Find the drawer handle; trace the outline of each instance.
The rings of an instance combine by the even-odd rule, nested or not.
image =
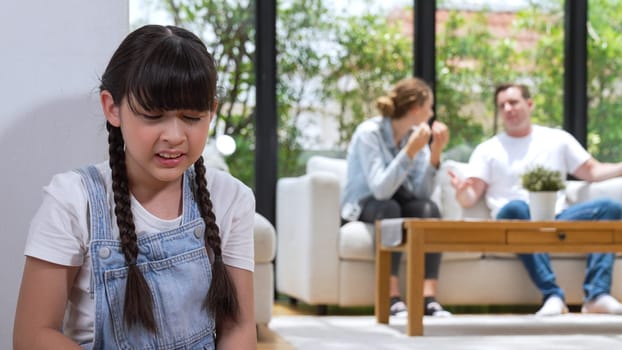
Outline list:
[[[566,233],[564,232],[559,232],[558,235],[558,237],[560,241],[564,241],[566,238]]]

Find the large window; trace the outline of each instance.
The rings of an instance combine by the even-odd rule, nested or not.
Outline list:
[[[466,1],[438,1],[436,17],[437,117],[448,124],[451,132],[451,139],[447,156],[454,159],[466,161],[473,145],[503,130],[495,114],[493,98],[495,86],[501,83],[517,82],[529,85],[535,104],[533,119],[536,123],[552,126],[561,127],[563,120],[563,7],[561,2],[548,2],[546,6],[526,3],[490,1],[483,5],[473,5]]]
[[[254,9],[256,4],[252,0],[130,0],[130,8],[133,28],[147,23],[172,24],[186,28],[201,36],[216,61],[219,77],[219,105],[212,129],[211,142],[215,142],[222,135],[232,136],[236,146],[233,154],[226,156],[229,171],[248,185],[253,186],[254,174],[254,151],[255,141],[254,126],[255,88],[254,57],[255,49],[254,45],[255,37]],[[210,148],[214,153],[216,148]],[[209,147],[216,147],[211,143]]]
[[[277,25],[278,52],[279,152],[279,172],[281,176],[300,174],[309,155],[318,153],[342,156],[356,125],[365,119],[376,115],[375,99],[386,91],[397,80],[412,75],[412,36],[408,32],[412,23],[412,1],[352,1],[292,0],[279,3]]]
[[[622,2],[612,0],[589,0],[587,41],[588,49],[588,98],[589,102],[588,111],[588,148],[597,159],[604,161],[618,162],[622,160],[622,128],[619,121],[622,114],[622,43],[619,38],[622,31],[622,24],[619,19],[622,15]]]
[[[278,177],[301,174],[308,156],[317,152],[343,157],[348,142],[357,124],[376,113],[374,100],[401,78],[413,75],[413,0],[364,1],[286,0],[277,2],[276,26]],[[436,15],[436,116],[450,126],[451,140],[446,157],[466,161],[472,147],[502,129],[494,115],[493,92],[495,84],[510,81],[525,83],[531,88],[535,103],[534,122],[555,127],[563,126],[564,62],[564,0],[530,1],[476,1],[438,0]],[[254,187],[255,124],[272,119],[255,116],[255,31],[254,24],[255,2],[251,0],[130,0],[152,6],[133,8],[146,9],[152,18],[156,9],[167,14],[168,21],[199,32],[216,57],[221,75],[222,93],[215,133],[234,136],[237,146],[236,152],[227,159],[232,173]],[[622,5],[612,0],[590,0],[589,5],[588,45],[589,49],[589,125],[588,146],[598,159],[621,160],[622,128],[617,126],[616,117],[622,110],[619,100],[622,89],[618,78],[622,63],[622,48],[616,35],[622,29],[617,20],[622,14]],[[137,24],[154,21],[138,16]]]

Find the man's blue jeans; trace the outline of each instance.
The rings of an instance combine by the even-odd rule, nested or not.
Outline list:
[[[603,294],[609,294],[612,280],[613,265],[615,256],[611,253],[590,253],[587,257],[587,265],[585,278],[583,286],[585,301],[590,301]],[[557,295],[564,300],[564,292],[556,283],[555,276],[551,266],[549,254],[545,253],[537,253],[533,254],[517,254],[524,265],[531,279],[541,292],[544,300],[553,295]],[[615,201],[607,199],[598,199],[571,206],[556,216],[556,220],[586,220],[620,220],[622,216],[622,205]],[[521,200],[513,200],[502,207],[498,214],[496,219],[518,219],[529,220],[530,216],[528,204]]]

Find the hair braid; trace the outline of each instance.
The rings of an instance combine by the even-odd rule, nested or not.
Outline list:
[[[206,249],[210,247],[214,255],[212,266],[212,281],[208,293],[205,304],[213,314],[217,322],[221,320],[230,319],[236,321],[239,311],[239,306],[235,286],[229,276],[222,260],[221,241],[219,233],[219,229],[215,221],[215,216],[212,210],[212,204],[207,186],[205,175],[206,170],[203,161],[203,157],[200,157],[195,163],[195,179],[197,188],[196,195],[199,211],[206,225],[205,234]]]
[[[121,248],[128,266],[128,273],[125,292],[124,313],[124,321],[130,326],[139,323],[146,329],[152,332],[157,332],[153,311],[153,303],[150,289],[136,263],[138,252],[138,246],[133,217],[131,210],[130,197],[125,160],[124,143],[120,128],[107,124],[109,147],[109,162],[112,173],[112,186],[114,197],[116,219],[121,241]]]

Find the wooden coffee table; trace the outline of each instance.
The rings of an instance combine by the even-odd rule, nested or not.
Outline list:
[[[543,221],[539,222],[511,220],[481,221],[454,221],[438,219],[404,219],[405,235],[405,243],[395,247],[383,246],[380,239],[380,222],[376,222],[376,274],[375,315],[378,323],[389,323],[389,287],[391,252],[399,251],[405,254],[407,259],[406,303],[408,308],[407,331],[408,336],[423,335],[423,300],[424,254],[430,252],[467,251],[488,252],[513,252],[517,253],[540,252],[622,252],[622,221]]]

